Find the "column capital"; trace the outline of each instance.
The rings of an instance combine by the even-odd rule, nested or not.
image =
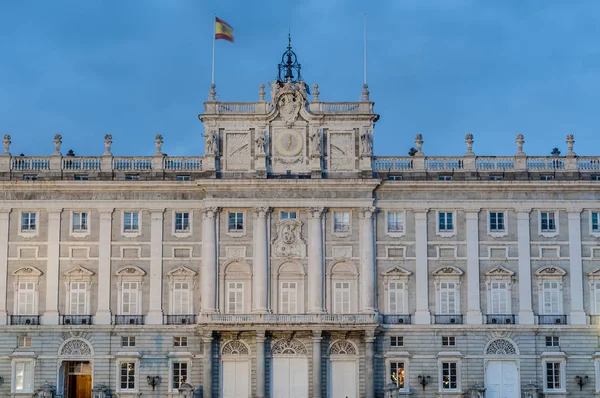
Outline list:
[[[322,339],[322,330],[313,330],[312,333],[312,341],[315,342],[320,342]]]
[[[212,331],[210,331],[201,334],[201,337],[204,343],[212,343],[213,339],[213,335]]]
[[[530,219],[530,215],[531,209],[517,209],[517,220],[528,220]]]
[[[309,207],[305,210],[307,210],[309,217],[314,219],[317,218],[321,218],[322,216],[327,210],[325,207]]]
[[[569,220],[580,220],[581,218],[581,214],[583,210],[580,208],[568,208],[567,211]]]
[[[60,220],[63,209],[58,209],[54,208],[52,209],[47,209],[48,216],[49,220]]]
[[[465,209],[466,219],[469,220],[478,220],[479,218],[479,214],[481,210],[482,209]]]
[[[256,333],[256,337],[257,343],[264,343],[266,339],[266,331],[264,330],[257,330]]]
[[[149,211],[151,215],[151,220],[163,220],[165,210],[164,208],[162,209],[150,209]]]
[[[358,209],[359,211],[359,217],[362,218],[368,218],[368,219],[372,218],[374,214],[377,210],[376,208],[371,206],[372,207],[362,207]]]
[[[220,207],[211,206],[207,206],[200,209],[201,212],[203,216],[203,218],[214,218],[218,212],[222,211]]]
[[[419,221],[427,220],[429,209],[413,209],[415,220],[421,220]]]
[[[375,330],[365,330],[365,334],[364,338],[366,343],[373,343],[375,340],[376,339],[375,334]]]
[[[253,213],[255,218],[265,218],[273,209],[269,207],[265,206],[256,206],[252,208]]]
[[[115,209],[113,208],[100,208],[97,210],[99,214],[101,219],[104,218],[108,218],[112,219],[112,214],[113,214]]]

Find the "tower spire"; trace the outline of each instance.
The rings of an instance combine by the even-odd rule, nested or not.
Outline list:
[[[291,41],[291,33],[288,33],[288,43],[287,50],[283,53],[282,57],[281,62],[278,66],[278,82],[289,82],[296,83],[302,81],[301,72],[301,66],[299,62],[298,64],[296,53],[292,50]]]

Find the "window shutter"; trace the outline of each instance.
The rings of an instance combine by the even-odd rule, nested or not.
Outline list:
[[[34,282],[19,282],[18,303],[18,311],[20,315],[34,315],[34,299],[35,293],[34,286]]]
[[[86,309],[86,301],[87,287],[85,282],[71,282],[70,291],[70,315],[85,315]]]

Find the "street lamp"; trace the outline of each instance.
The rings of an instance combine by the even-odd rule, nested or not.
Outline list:
[[[192,385],[186,382],[183,382],[178,389],[179,393],[179,398],[192,398],[194,393],[194,389]]]
[[[108,387],[107,387],[103,385],[95,386],[92,390],[92,398],[109,398],[110,396]]]
[[[52,398],[54,395],[54,387],[48,383],[46,383],[42,385],[38,391],[38,398]]]
[[[157,375],[155,376],[148,375],[146,379],[149,386],[150,385],[151,385],[154,392],[156,385],[158,385],[159,384],[161,380],[160,376]]]
[[[431,376],[419,375],[418,378],[420,384],[422,385],[423,389],[424,391],[426,386],[426,385],[430,383],[431,379]]]

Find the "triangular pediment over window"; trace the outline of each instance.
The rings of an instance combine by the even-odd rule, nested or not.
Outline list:
[[[515,272],[512,271],[500,265],[499,265],[495,267],[486,272],[485,275],[487,277],[511,277],[515,275]]]
[[[22,267],[14,271],[13,274],[14,276],[27,277],[38,277],[44,274],[43,273],[43,272],[37,268],[32,266],[28,266],[26,267]]]
[[[555,266],[546,266],[537,270],[535,273],[536,276],[561,277],[565,275],[566,275],[566,271],[559,267]]]
[[[120,269],[116,272],[116,275],[122,277],[134,277],[145,276],[146,272],[140,268],[135,266],[128,266]]]
[[[184,266],[181,265],[166,274],[169,276],[174,277],[192,277],[197,275],[198,273]]]
[[[90,277],[95,275],[96,274],[92,271],[87,269],[81,266],[76,266],[76,267],[62,274],[66,277],[76,278],[79,277]]]
[[[461,276],[463,275],[463,271],[457,267],[450,265],[446,265],[448,266],[443,266],[438,268],[432,272],[433,275],[439,277],[452,277]]]
[[[390,268],[384,271],[383,271],[382,275],[386,277],[407,277],[413,274],[412,273],[412,272],[403,268],[399,266],[394,266]]]

